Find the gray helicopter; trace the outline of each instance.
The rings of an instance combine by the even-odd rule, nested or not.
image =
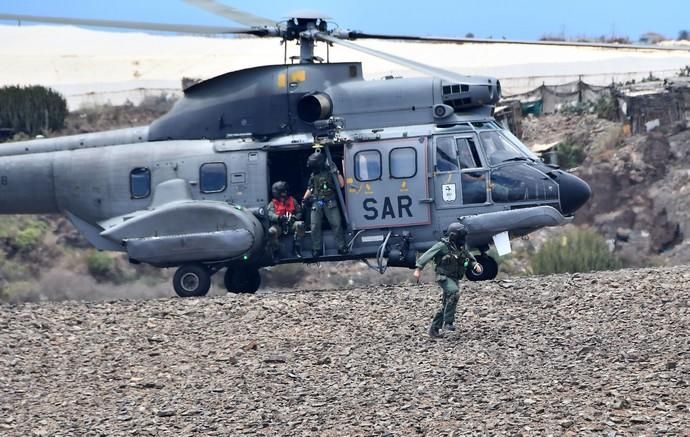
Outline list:
[[[434,38],[380,35],[331,29],[326,17],[306,14],[278,23],[208,0],[188,1],[250,27],[242,28],[157,24],[0,14],[1,19],[195,33],[237,33],[299,41],[301,62],[264,66],[227,73],[189,87],[170,112],[148,126],[88,134],[3,144],[0,148],[0,214],[63,213],[96,249],[125,252],[132,263],[146,263],[160,268],[177,267],[172,286],[181,297],[206,295],[212,275],[225,268],[224,283],[229,292],[254,293],[260,286],[259,268],[278,264],[313,261],[309,233],[303,238],[304,257],[293,255],[291,238],[283,238],[276,253],[268,250],[267,206],[274,181],[287,181],[294,196],[300,199],[308,180],[307,158],[316,147],[327,156],[328,166],[343,173],[347,186],[336,194],[346,229],[347,253],[338,253],[332,231],[325,228],[320,261],[364,260],[382,274],[387,267],[414,267],[416,255],[436,242],[450,223],[460,220],[469,228],[468,247],[478,252],[478,260],[484,267],[482,274],[467,272],[469,280],[493,280],[498,272],[497,262],[487,254],[491,245],[509,246],[509,238],[521,237],[543,227],[566,224],[591,195],[590,187],[576,176],[542,162],[508,130],[499,125],[491,114],[502,93],[496,78],[460,75],[351,43],[355,38],[392,38],[430,40]],[[360,62],[328,63],[314,57],[315,42],[344,46],[424,72],[431,77],[364,81]]]

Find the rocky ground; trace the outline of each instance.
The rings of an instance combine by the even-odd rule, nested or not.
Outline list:
[[[477,433],[500,434],[655,434],[686,435],[690,430],[690,267],[521,278],[463,286],[459,330],[438,341],[427,338],[426,326],[439,301],[434,285],[396,285],[362,289],[234,295],[197,299],[126,300],[92,303],[34,303],[0,306],[0,435],[192,435],[441,435]]]

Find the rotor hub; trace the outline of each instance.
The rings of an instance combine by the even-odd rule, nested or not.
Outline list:
[[[328,32],[328,24],[325,20],[318,18],[291,18],[287,23],[284,35],[285,40],[303,39],[308,38],[313,39],[313,33],[318,32]]]

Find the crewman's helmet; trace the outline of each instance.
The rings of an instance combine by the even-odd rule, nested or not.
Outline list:
[[[449,225],[447,229],[447,235],[450,241],[458,245],[464,245],[467,232],[466,226],[463,224],[458,222],[454,222]]]
[[[288,195],[288,186],[287,182],[283,181],[276,181],[272,186],[272,194],[274,198],[281,198],[283,195],[286,196]]]
[[[308,158],[307,163],[307,167],[313,171],[319,171],[323,169],[326,161],[326,158],[324,154],[320,152],[313,152]]]

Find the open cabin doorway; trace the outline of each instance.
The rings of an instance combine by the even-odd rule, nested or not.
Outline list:
[[[300,204],[304,209],[304,220],[308,231],[310,224],[310,209],[305,207],[301,202],[306,191],[311,172],[307,165],[307,158],[315,151],[312,146],[303,148],[287,150],[273,151],[268,152],[269,184],[269,188],[268,199],[272,199],[271,186],[278,181],[283,181],[287,182],[289,189],[289,195],[293,196]],[[342,174],[344,174],[343,163],[343,146],[328,146],[334,162]],[[324,230],[330,229],[327,220],[323,221]],[[341,207],[341,214],[344,214],[345,209]],[[326,152],[322,148],[322,154]],[[342,224],[346,224],[345,219]]]

